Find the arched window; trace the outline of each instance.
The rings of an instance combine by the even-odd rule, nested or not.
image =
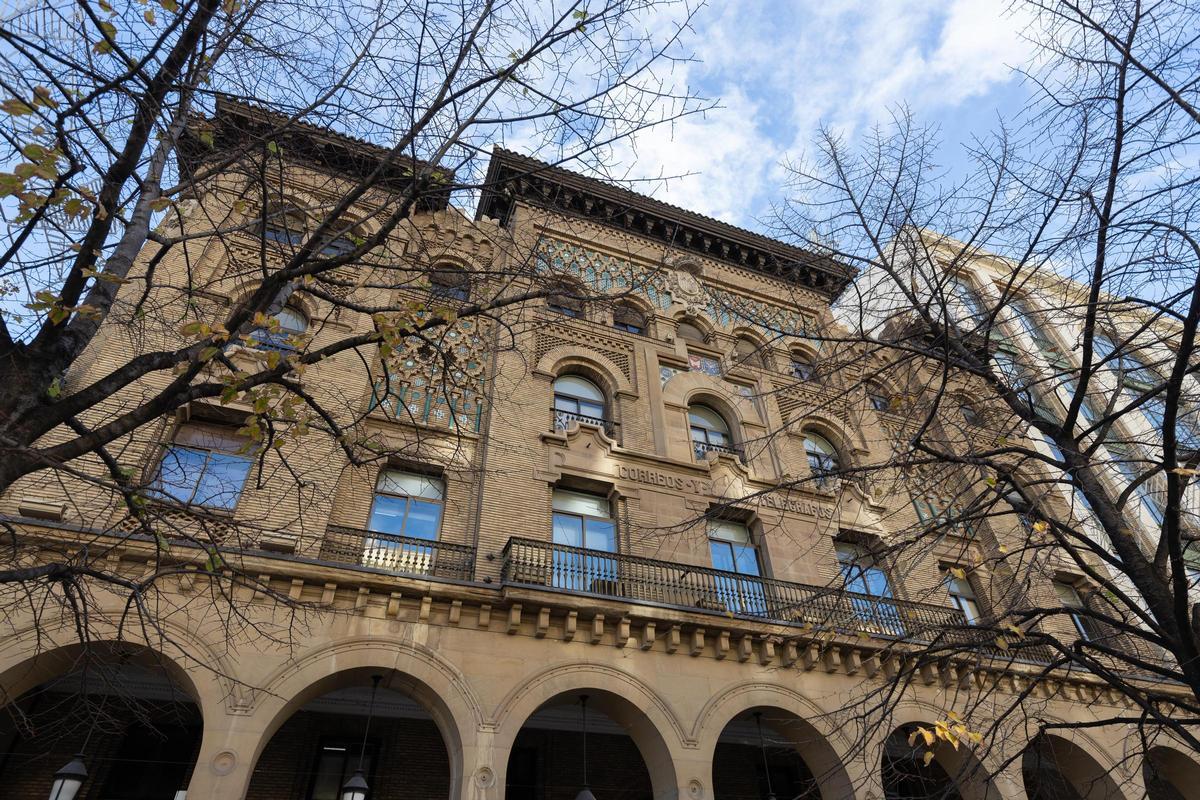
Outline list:
[[[706,337],[702,330],[696,325],[690,322],[684,321],[679,321],[677,325],[676,333],[678,338],[688,341],[704,345]]]
[[[577,289],[570,286],[561,286],[547,298],[547,308],[551,311],[572,318],[584,318],[584,304]]]
[[[731,453],[736,453],[729,427],[724,418],[717,412],[705,405],[693,405],[688,408],[688,415],[690,434],[696,459],[703,462],[707,453],[713,451]]]
[[[812,432],[806,432],[804,436],[804,445],[810,471],[814,478],[814,482],[818,487],[827,488],[833,485],[835,479],[834,474],[840,467],[838,454],[836,448],[826,439]]]
[[[290,208],[278,208],[267,212],[262,221],[262,235],[266,242],[294,246],[301,244],[307,233],[307,223],[306,216],[300,211]]]
[[[446,265],[441,265],[432,270],[429,277],[431,294],[438,299],[466,302],[470,297],[469,278],[465,271],[457,267]]]
[[[740,337],[735,344],[734,354],[736,363],[747,366],[762,367],[762,358],[759,345],[753,340],[747,337]]]
[[[982,419],[974,407],[966,402],[960,404],[959,409],[964,421],[969,425],[978,426],[982,426]]]
[[[644,335],[646,331],[646,324],[644,315],[637,309],[627,303],[618,303],[613,310],[613,327],[624,332]]]
[[[576,375],[564,375],[557,378],[554,383],[554,424],[556,430],[565,430],[572,421],[582,421],[588,423],[606,426],[605,395],[593,382]]]
[[[887,391],[878,386],[873,385],[868,387],[868,398],[874,410],[886,412],[892,410],[892,398]]]
[[[804,355],[800,353],[793,353],[791,357],[790,370],[792,376],[798,380],[805,381],[812,381],[815,375],[815,368],[809,359]]]
[[[306,333],[308,328],[308,319],[300,310],[291,306],[286,306],[272,316],[272,324],[256,329],[250,333],[256,343],[256,349],[292,352],[296,350],[294,339]]]

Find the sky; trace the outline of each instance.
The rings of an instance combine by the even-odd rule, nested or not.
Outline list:
[[[737,225],[761,229],[773,202],[783,197],[781,160],[806,153],[820,124],[830,125],[852,144],[900,104],[908,105],[920,123],[939,127],[943,143],[942,162],[953,174],[968,167],[962,144],[995,128],[998,118],[1015,115],[1028,97],[1028,89],[1012,68],[1027,60],[1030,49],[1004,0],[717,0],[700,12],[688,41],[698,62],[685,65],[680,74],[701,95],[719,100],[721,106],[702,117],[693,117],[640,134],[633,145],[631,178],[685,175],[662,183],[637,187],[657,198]]]

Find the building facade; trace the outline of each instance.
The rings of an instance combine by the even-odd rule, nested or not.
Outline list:
[[[295,378],[387,457],[353,466],[333,437],[297,436],[267,460],[248,456],[237,431],[252,410],[233,402],[196,404],[130,436],[121,458],[141,462],[155,523],[186,537],[171,553],[179,565],[154,596],[156,628],[128,627],[123,595],[100,596],[96,648],[112,650],[107,666],[81,671],[76,631],[67,618],[14,617],[0,649],[0,687],[11,710],[0,784],[8,797],[47,797],[55,771],[78,750],[90,768],[80,798],[223,798],[333,799],[360,767],[374,798],[574,798],[586,784],[598,798],[1084,798],[1191,797],[1200,781],[1200,759],[1164,739],[1147,760],[1127,758],[1126,731],[1108,727],[1034,738],[1043,719],[1086,722],[1120,710],[1120,699],[1088,674],[1045,675],[1036,660],[921,659],[940,629],[965,624],[987,599],[947,589],[953,566],[982,545],[965,532],[920,559],[885,564],[871,559],[871,543],[920,521],[911,496],[824,474],[888,459],[886,413],[850,377],[825,370],[814,333],[836,326],[830,307],[852,276],[829,259],[498,149],[475,220],[448,205],[416,211],[394,236],[388,252],[423,276],[381,302],[403,307],[410,297],[464,309],[480,297],[552,284],[554,293],[490,317],[461,315],[432,334],[389,339],[388,370],[379,370],[378,346],[338,353]],[[94,485],[32,476],[2,499],[6,523],[48,546],[101,550],[111,567],[133,577],[160,563],[159,543],[126,526],[120,505]],[[163,261],[179,282],[202,276],[207,305],[135,331],[115,320],[66,387],[85,385],[131,351],[163,346],[189,321],[224,309],[261,279],[261,240],[290,244],[287,226],[216,241],[191,262]],[[256,337],[226,353],[237,364],[372,331],[375,261],[292,291]],[[913,728],[998,713],[1021,695],[1030,713],[987,746],[912,743]],[[290,165],[286,202],[307,206],[337,177],[326,162]],[[223,219],[232,209],[233,177],[191,202],[188,219]],[[103,729],[67,724],[81,695],[112,708]],[[213,595],[221,571],[254,577]],[[221,562],[194,543],[221,541]]]

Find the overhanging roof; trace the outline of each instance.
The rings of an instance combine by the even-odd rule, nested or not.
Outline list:
[[[856,270],[829,257],[770,238],[589,177],[496,147],[493,152],[476,217],[487,216],[506,222],[517,202],[587,219],[663,243],[671,247],[798,284],[826,296],[832,302],[854,278]]]

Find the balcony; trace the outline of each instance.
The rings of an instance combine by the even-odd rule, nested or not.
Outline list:
[[[612,420],[589,416],[550,407],[553,431],[564,431],[573,423],[580,423],[600,427],[611,440],[619,441],[619,423]]]
[[[965,616],[952,608],[872,596],[826,587],[813,586],[744,575],[708,568],[568,546],[515,537],[510,539],[503,552],[502,579],[505,584],[548,588],[734,615],[770,622],[801,625],[850,633],[863,633],[897,639],[930,640],[950,630],[957,641],[960,630],[970,637]]]
[[[711,452],[722,453],[732,455],[740,460],[745,461],[744,453],[740,447],[733,445],[724,445],[700,442],[693,440],[693,448],[695,457],[697,461],[704,462],[708,453]]]
[[[338,526],[328,526],[319,554],[321,560],[377,569],[397,574],[443,578],[470,581],[474,574],[475,547]]]

